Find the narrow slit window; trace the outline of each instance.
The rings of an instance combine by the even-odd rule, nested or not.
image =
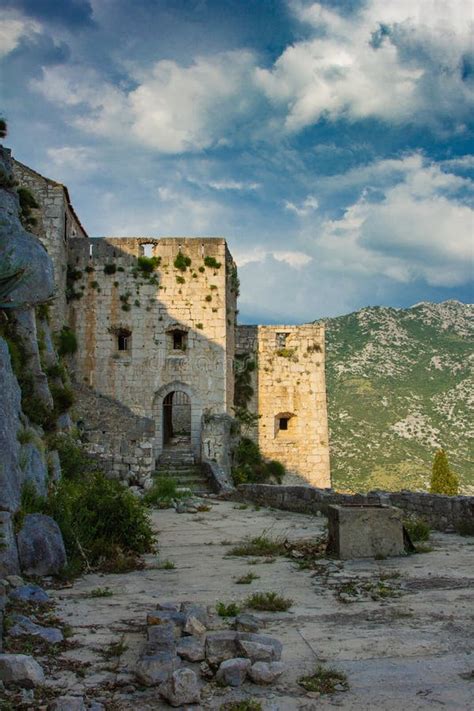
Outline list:
[[[279,420],[279,429],[284,431],[288,430],[289,418],[287,417],[280,417]]]
[[[118,351],[123,352],[131,350],[131,333],[128,331],[120,331],[117,335],[117,345]]]

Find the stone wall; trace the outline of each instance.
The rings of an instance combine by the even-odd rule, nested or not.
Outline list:
[[[325,376],[325,349],[324,328],[320,325],[307,324],[300,326],[238,326],[236,352],[241,355],[250,354],[258,364],[252,376],[253,395],[246,407],[259,416],[255,429],[249,433],[257,440],[264,457],[270,459],[277,459],[285,465],[289,474],[297,476],[313,485],[326,486],[330,484],[329,452]]]
[[[304,513],[326,512],[329,505],[359,504],[384,504],[400,508],[408,515],[414,515],[423,519],[433,528],[443,531],[455,530],[474,525],[474,497],[462,496],[455,497],[408,491],[392,492],[372,492],[354,495],[338,493],[331,490],[302,486],[279,486],[250,484],[239,486],[235,496],[242,499],[249,500],[265,506]]]
[[[70,239],[88,237],[71,204],[67,188],[61,184],[46,178],[14,159],[13,164],[14,176],[20,186],[28,188],[31,192],[39,205],[39,209],[33,210],[33,215],[38,222],[32,230],[45,247],[53,262],[54,268],[55,290],[55,297],[51,307],[52,327],[58,331],[67,321],[67,302],[66,298],[67,280],[68,244]]]
[[[172,392],[180,391],[187,394],[191,402],[191,438],[193,452],[199,457],[201,415],[231,412],[233,391],[232,364],[234,354],[231,349],[233,341],[228,332],[234,329],[236,297],[231,288],[231,269],[233,264],[224,239],[144,238],[111,238],[71,241],[69,245],[70,274],[73,279],[73,298],[70,303],[70,324],[78,338],[78,351],[75,357],[76,379],[127,406],[134,414],[154,419],[156,428],[153,443],[157,456],[163,447],[163,399]],[[160,264],[148,279],[139,269],[137,258],[143,255],[159,258]],[[173,265],[179,252],[192,261],[184,272]],[[183,333],[182,347],[174,348],[174,331]],[[120,333],[128,335],[127,350],[119,350]],[[205,266],[205,257],[214,259],[218,266]]]
[[[97,393],[85,385],[75,384],[74,388],[76,399],[74,410],[85,451],[99,463],[101,469],[111,478],[118,479],[129,485],[147,487],[151,482],[151,477],[155,468],[155,458],[153,450],[154,424],[151,419],[137,416],[123,405],[106,396]]]

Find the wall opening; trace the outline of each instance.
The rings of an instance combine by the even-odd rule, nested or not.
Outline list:
[[[118,351],[123,352],[131,350],[131,339],[132,335],[130,330],[122,329],[117,332],[117,347]]]
[[[176,390],[166,395],[163,401],[163,446],[168,447],[189,447],[191,444],[191,402],[189,396],[183,391]]]
[[[284,436],[285,434],[290,432],[293,428],[295,420],[295,417],[293,413],[286,412],[284,413],[278,413],[275,417],[275,436],[278,436],[280,432]]]
[[[145,243],[141,245],[141,249],[142,255],[149,258],[153,257],[154,245],[153,243]]]
[[[186,331],[179,329],[174,329],[168,332],[169,348],[173,351],[185,352],[187,349],[187,341],[188,335]]]
[[[275,334],[276,338],[276,347],[279,348],[285,348],[288,336],[291,335],[287,332],[278,332]]]

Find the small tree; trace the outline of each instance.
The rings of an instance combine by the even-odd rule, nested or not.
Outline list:
[[[453,496],[457,495],[459,490],[459,481],[457,475],[450,469],[446,453],[442,448],[436,452],[435,457],[433,462],[430,492],[436,494],[441,494]]]
[[[2,117],[0,117],[0,139],[4,139],[7,135],[7,124],[6,120]]]

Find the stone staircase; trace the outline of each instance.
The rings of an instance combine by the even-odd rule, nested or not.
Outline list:
[[[191,490],[193,494],[199,495],[212,494],[212,490],[206,477],[203,475],[200,464],[195,462],[194,454],[190,450],[180,449],[165,449],[159,458],[156,473],[156,477],[171,477],[179,488],[186,488]]]

